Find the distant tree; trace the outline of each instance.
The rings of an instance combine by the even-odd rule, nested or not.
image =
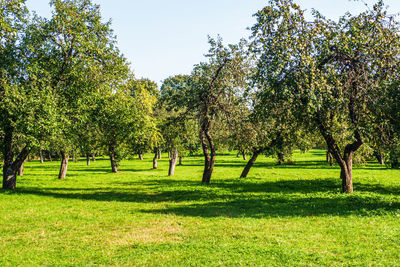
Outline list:
[[[153,149],[159,143],[158,141],[159,135],[157,131],[153,128],[153,124],[152,127],[148,128],[146,132],[144,128],[141,132],[141,136],[136,136],[135,140],[131,140],[130,148],[131,148],[133,154],[139,154],[139,159],[143,160],[143,154],[148,151]],[[152,104],[154,109],[156,109],[156,105],[153,105],[159,97],[160,95],[157,84],[155,82],[148,79],[143,78],[141,79],[135,79],[130,82],[130,89],[133,97],[135,94],[135,92],[146,91],[152,99]],[[154,117],[154,111],[151,116]]]
[[[105,91],[98,97],[96,110],[97,114],[97,120],[99,133],[102,137],[103,143],[108,149],[112,172],[116,172],[120,161],[123,157],[122,150],[128,150],[132,143],[136,143],[143,138],[144,132],[148,135],[157,134],[154,121],[151,116],[155,98],[144,88],[136,88],[136,90],[132,90],[132,83],[136,83],[132,77],[127,83],[113,88],[113,90]]]
[[[165,79],[161,87],[160,93],[161,95],[157,104],[157,110],[159,121],[158,126],[163,137],[163,147],[168,150],[169,160],[169,170],[168,175],[174,175],[175,167],[179,160],[180,166],[182,163],[182,157],[188,154],[196,147],[196,143],[198,143],[198,126],[197,122],[189,112],[185,105],[179,105],[179,101],[182,101],[182,97],[186,94],[187,87],[190,81],[190,77],[185,75],[178,75]]]

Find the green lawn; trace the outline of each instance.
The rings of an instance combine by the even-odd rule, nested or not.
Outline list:
[[[119,265],[208,266],[261,266],[291,266],[295,265],[316,266],[387,266],[400,265],[400,171],[387,169],[373,163],[354,169],[354,195],[340,195],[339,168],[325,165],[323,151],[315,151],[305,154],[295,154],[296,165],[276,166],[273,159],[261,156],[246,180],[238,178],[246,162],[232,155],[218,156],[211,186],[200,185],[203,157],[184,158],[184,166],[177,166],[175,177],[167,177],[167,160],[165,156],[159,163],[159,170],[152,170],[151,155],[147,155],[144,161],[134,160],[122,162],[119,175],[110,173],[109,160],[97,160],[88,168],[85,162],[70,163],[67,180],[57,181],[59,162],[46,163],[32,162],[26,164],[24,177],[18,177],[16,193],[0,191],[0,266],[24,266]]]

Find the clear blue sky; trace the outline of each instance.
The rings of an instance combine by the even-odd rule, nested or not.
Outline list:
[[[145,77],[153,80],[160,84],[160,81],[172,75],[179,74],[190,74],[193,65],[203,60],[208,48],[207,35],[215,36],[219,33],[226,43],[237,43],[240,38],[250,36],[246,28],[254,24],[255,20],[252,15],[267,4],[268,0],[94,0],[95,3],[100,4],[103,16],[106,20],[112,19],[112,26],[117,36],[120,49],[130,62],[136,77]],[[363,3],[346,0],[297,0],[296,2],[304,9],[311,10],[313,7],[329,18],[336,19],[347,11],[355,14],[365,9]],[[30,10],[34,10],[40,15],[49,17],[50,13],[50,8],[47,0],[26,0]],[[400,0],[386,0],[385,3],[390,6],[390,13],[400,13]],[[372,0],[365,0],[366,3],[371,4],[377,2]]]

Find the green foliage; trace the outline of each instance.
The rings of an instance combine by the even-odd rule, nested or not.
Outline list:
[[[160,91],[160,95],[155,112],[159,121],[158,126],[162,134],[164,141],[162,146],[169,151],[173,151],[176,147],[178,150],[179,156],[185,156],[198,150],[199,146],[199,134],[198,123],[192,115],[187,107],[183,102],[187,92],[190,81],[190,77],[185,75],[177,75],[164,80]]]

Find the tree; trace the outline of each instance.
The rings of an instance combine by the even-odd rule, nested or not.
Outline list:
[[[97,120],[99,133],[102,137],[104,145],[108,148],[110,159],[112,172],[117,172],[117,168],[120,160],[125,156],[120,153],[124,150],[129,150],[129,146],[138,142],[137,140],[141,140],[145,134],[151,137],[157,136],[155,124],[151,116],[155,98],[143,87],[138,88],[131,85],[135,82],[132,76],[126,83],[107,91],[107,90],[98,95],[97,105],[95,110],[97,114]]]
[[[59,126],[56,133],[53,137],[53,145],[58,148],[62,157],[59,178],[62,179],[66,177],[69,156],[79,149],[80,136],[85,135],[81,130],[86,128],[92,119],[87,116],[91,113],[90,108],[94,103],[97,94],[104,88],[111,84],[116,84],[127,76],[128,68],[115,45],[116,41],[109,22],[103,23],[98,5],[94,5],[91,0],[76,0],[72,1],[58,0],[52,0],[51,5],[54,9],[50,20],[44,22],[42,38],[46,40],[47,48],[46,53],[42,56],[47,58],[44,66],[51,75],[50,86],[56,90]]]
[[[141,132],[141,136],[137,136],[130,144],[133,154],[137,153],[139,155],[139,159],[143,161],[143,154],[147,151],[153,149],[154,146],[157,146],[159,139],[158,141],[159,136],[157,131],[153,127],[154,125],[151,127],[146,129],[150,131],[147,131],[143,128]],[[155,82],[148,79],[143,78],[141,79],[135,79],[131,81],[130,85],[130,89],[133,96],[137,92],[146,91],[152,98],[153,111],[151,116],[153,117],[157,107],[154,104],[159,97],[160,93],[157,85]]]
[[[3,171],[3,189],[16,189],[17,173],[23,163],[32,149],[39,146],[40,140],[51,134],[55,122],[54,118],[55,114],[54,109],[55,99],[53,89],[48,86],[49,74],[40,67],[41,59],[38,55],[42,52],[43,41],[37,38],[37,33],[41,25],[36,21],[28,21],[28,13],[23,0],[15,0],[13,1],[1,1],[0,7],[0,124],[1,148],[4,160]]]
[[[258,57],[257,70],[254,80],[262,90],[261,99],[274,98],[280,100],[309,131],[319,131],[333,156],[341,168],[342,192],[353,193],[352,168],[354,154],[362,145],[365,139],[376,126],[376,116],[378,107],[374,100],[385,89],[383,85],[396,77],[399,54],[399,41],[398,26],[393,17],[387,15],[382,1],[371,9],[356,16],[346,15],[340,18],[338,22],[327,20],[318,13],[314,11],[315,19],[311,23],[305,20],[303,11],[290,0],[275,0],[256,14],[257,22],[252,28],[253,33],[252,50]]]
[[[216,145],[212,135],[213,127],[217,119],[225,118],[221,114],[229,114],[230,111],[235,108],[235,102],[238,100],[237,93],[241,88],[245,86],[245,81],[247,70],[244,54],[244,41],[237,45],[231,45],[224,47],[221,39],[215,40],[210,38],[209,41],[211,47],[207,56],[209,60],[207,63],[201,63],[195,66],[192,73],[185,100],[188,110],[194,113],[199,122],[200,128],[200,139],[203,151],[205,162],[202,183],[209,184],[211,179],[216,157]]]
[[[188,154],[188,152],[196,148],[196,143],[198,143],[198,130],[197,123],[187,110],[185,106],[177,105],[183,96],[185,96],[190,77],[185,75],[178,75],[167,78],[163,82],[160,92],[160,97],[156,107],[159,122],[158,126],[163,137],[163,147],[167,149],[169,156],[169,170],[168,175],[174,175],[174,171],[179,158],[180,166],[182,163],[182,157]]]

